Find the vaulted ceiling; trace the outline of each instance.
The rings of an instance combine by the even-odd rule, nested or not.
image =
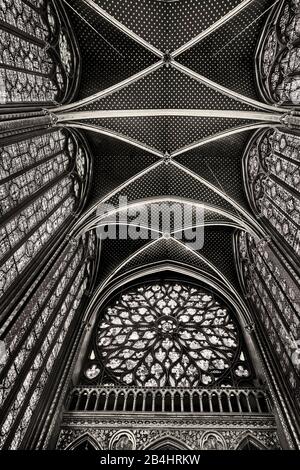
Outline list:
[[[93,180],[84,221],[92,223],[97,203],[104,201],[116,204],[120,195],[126,195],[130,202],[150,199],[179,200],[184,204],[204,203],[205,207],[205,236],[203,249],[194,252],[185,249],[184,244],[173,239],[147,240],[105,240],[102,244],[101,263],[98,284],[108,281],[110,276],[119,275],[146,265],[162,263],[168,260],[219,276],[238,291],[239,287],[235,269],[232,236],[237,225],[255,223],[244,192],[242,169],[242,155],[253,132],[252,121],[233,116],[229,119],[223,117],[183,115],[158,115],[157,110],[214,110],[257,111],[256,100],[260,99],[256,91],[254,61],[256,45],[274,1],[266,0],[243,1],[237,0],[172,0],[64,0],[76,36],[82,59],[82,69],[80,87],[76,101],[77,106],[69,105],[62,108],[63,112],[84,111],[86,116],[74,124],[82,129],[90,145],[94,157]],[[96,111],[115,111],[108,116],[91,114]],[[243,132],[231,131],[242,126]],[[144,111],[140,117],[136,110]]]

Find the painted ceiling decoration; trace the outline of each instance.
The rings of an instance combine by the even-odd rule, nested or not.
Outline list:
[[[300,305],[299,245],[300,241],[300,92],[299,30],[300,0],[0,0],[0,447],[4,449],[75,449],[300,449],[299,377]],[[193,246],[178,214],[171,212],[175,204],[189,218],[188,229],[201,234],[201,245]],[[155,221],[148,217],[137,223],[140,209],[162,211]],[[116,235],[112,238],[103,236],[107,228]],[[126,236],[130,226],[135,236]]]

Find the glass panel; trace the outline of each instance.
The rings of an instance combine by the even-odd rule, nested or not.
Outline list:
[[[74,56],[70,38],[65,25],[63,17],[59,18],[60,14],[52,4],[43,0],[32,3],[19,0],[1,0],[0,5],[0,20],[5,26],[0,28],[0,78],[1,104],[44,103],[55,103],[64,101],[68,92],[67,87],[71,89],[76,69],[75,64],[78,60]],[[59,9],[63,8],[60,4]]]
[[[20,445],[45,386],[51,376],[52,371],[82,300],[83,295],[87,289],[89,277],[94,273],[86,268],[91,256],[95,256],[97,245],[95,241],[95,235],[92,231],[88,236],[84,236],[77,245],[70,244],[64,254],[53,267],[53,271],[38,288],[32,300],[19,323],[14,325],[15,330],[21,326],[18,336],[12,335],[6,339],[9,351],[7,362],[2,375],[1,401],[7,412],[2,428],[0,438],[0,444],[2,447],[11,431],[14,440],[8,446],[14,450]],[[10,394],[16,398],[10,406],[5,406]],[[16,381],[17,377],[22,376],[21,386]]]
[[[240,356],[241,342],[236,320],[229,310],[210,293],[200,288],[175,282],[149,284],[128,290],[106,308],[95,333],[93,352],[98,360],[98,368],[95,359],[91,360],[89,352],[82,379],[86,383],[99,383],[104,378],[99,369],[105,369],[106,373],[112,380],[129,386],[152,387],[188,387],[211,386],[217,383],[221,384],[224,377],[230,376],[233,384],[251,376],[251,371],[246,361],[242,366],[236,361]],[[93,367],[96,374],[90,374]]]
[[[9,289],[19,276],[30,264],[55,234],[64,224],[71,214],[77,210],[87,187],[89,166],[86,152],[76,134],[71,133],[66,130],[58,130],[44,133],[25,140],[5,145],[2,149],[0,160],[0,215],[4,216],[0,231],[0,298]]]
[[[299,74],[300,70],[299,25],[299,13],[300,9],[298,0],[292,1],[286,0],[276,5],[270,18],[259,46],[258,56],[259,82],[262,93],[269,101],[287,105],[298,105],[300,102],[300,83]]]
[[[250,143],[245,155],[244,160],[247,188],[249,197],[255,210],[265,219],[270,223],[273,228],[282,238],[296,254],[299,254],[300,246],[300,177],[299,162],[300,136],[282,132],[275,130],[269,130],[257,133]]]
[[[245,288],[248,293],[258,315],[259,319],[265,330],[276,357],[291,389],[295,392],[299,386],[300,365],[298,360],[293,360],[298,350],[299,327],[300,323],[300,294],[299,290],[300,280],[290,266],[286,266],[285,262],[273,244],[262,241],[258,242],[251,236],[242,231],[237,239],[241,273],[244,282]]]

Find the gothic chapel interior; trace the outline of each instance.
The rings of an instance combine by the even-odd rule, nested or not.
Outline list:
[[[300,0],[0,0],[0,449],[118,450],[155,449],[215,450],[300,449]],[[203,210],[203,246],[193,248],[171,212],[174,203],[190,215],[190,229],[200,229],[196,211]],[[140,207],[163,210],[155,227],[146,221],[139,229],[138,236],[123,236]],[[170,213],[170,230],[164,231],[161,220]],[[127,201],[131,216],[125,220],[123,202]],[[104,205],[112,208],[108,215],[98,210]],[[103,228],[111,230],[117,236],[105,237]]]

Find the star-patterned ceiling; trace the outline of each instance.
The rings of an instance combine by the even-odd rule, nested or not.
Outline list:
[[[119,196],[126,196],[131,204],[145,200],[177,200],[186,205],[202,203],[205,208],[204,248],[194,252],[185,249],[185,240],[178,241],[162,238],[158,240],[103,240],[98,285],[103,285],[115,278],[150,265],[169,263],[189,266],[209,276],[216,276],[239,291],[234,261],[232,236],[236,226],[255,222],[244,191],[242,169],[242,155],[257,123],[245,117],[237,116],[236,112],[260,111],[256,89],[254,65],[256,46],[264,24],[275,2],[268,0],[237,1],[231,0],[180,0],[176,1],[150,0],[64,0],[76,35],[82,59],[81,81],[77,98],[74,103],[61,108],[59,115],[84,113],[68,124],[80,128],[89,142],[94,157],[93,180],[86,212],[83,217],[85,229],[94,224],[97,204],[104,201],[117,205]],[[233,111],[230,119],[220,116],[192,116],[187,113],[164,115],[163,110],[222,110]],[[119,111],[140,111],[142,115],[119,116]],[[95,114],[103,111],[110,113],[105,118]],[[158,109],[162,115],[154,115]]]

